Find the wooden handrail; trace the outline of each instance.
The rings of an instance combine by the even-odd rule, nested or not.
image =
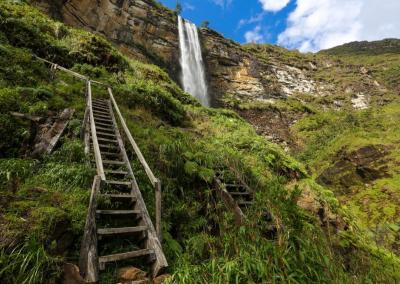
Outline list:
[[[155,225],[157,234],[161,242],[162,236],[161,220],[162,212],[162,198],[161,183],[159,179],[155,177],[154,173],[153,173],[138,146],[131,134],[122,115],[117,103],[113,95],[112,90],[109,86],[108,89],[109,95],[115,110],[117,113],[122,126],[127,137],[138,158],[144,169],[151,183],[155,189],[155,196],[156,218],[156,223]]]
[[[112,102],[115,109],[118,115],[120,121],[125,133],[139,160],[142,165],[143,166],[148,177],[153,186],[155,187],[158,181],[158,179],[157,179],[148,165],[144,157],[135,141],[130,132],[122,115],[113,95],[112,91],[110,87],[108,87],[108,91]]]
[[[109,85],[98,81],[92,80],[88,77],[63,67],[57,64],[42,58],[37,56],[34,56],[38,59],[51,65],[53,69],[58,69],[65,72],[70,74],[74,76],[85,81],[91,80],[90,81],[93,83],[104,86],[108,86]]]
[[[87,216],[85,226],[84,233],[81,245],[79,264],[80,271],[85,280],[89,283],[95,283],[99,280],[98,261],[97,241],[96,226],[96,218],[97,196],[99,192],[101,184],[101,176],[95,176],[92,187]]]
[[[87,80],[87,97],[88,95],[87,101],[89,110],[90,122],[91,133],[94,151],[95,160],[96,164],[97,172],[103,181],[104,180],[106,179],[102,161],[100,149],[99,144],[97,139],[97,135],[94,118],[92,104],[91,80]]]

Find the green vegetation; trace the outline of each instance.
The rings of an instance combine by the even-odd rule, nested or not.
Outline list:
[[[51,20],[26,4],[2,1],[0,7],[0,52],[8,57],[0,56],[0,126],[2,138],[0,145],[0,226],[0,277],[4,283],[41,283],[44,278],[50,283],[59,283],[62,261],[76,262],[85,219],[90,187],[94,172],[89,166],[78,137],[84,109],[84,83],[62,73],[51,74],[47,65],[34,58],[35,54],[113,86],[116,98],[120,104],[128,125],[149,163],[162,182],[164,211],[163,220],[164,241],[163,246],[168,259],[173,280],[178,283],[263,283],[278,282],[301,283],[393,283],[399,280],[400,259],[374,244],[360,231],[329,190],[318,185],[307,174],[304,166],[275,145],[258,136],[250,125],[229,110],[203,108],[173,82],[164,71],[157,67],[126,58],[102,37],[67,27]],[[53,154],[35,159],[29,158],[31,124],[10,115],[10,110],[44,116],[49,112],[57,112],[66,107],[76,108],[76,117],[70,124],[58,148]],[[249,209],[247,223],[240,227],[234,226],[233,217],[216,196],[214,191],[213,178],[220,170],[231,177],[244,180],[257,192],[254,206]],[[330,213],[345,229],[334,230],[322,222],[317,213],[298,206],[299,200],[313,195],[309,201]],[[153,191],[137,161],[132,159],[134,168],[150,213],[154,214]],[[299,136],[313,130],[312,122],[304,121],[299,124]],[[103,276],[102,283],[115,283],[115,270],[109,269]],[[106,97],[106,89],[93,85],[94,97]],[[292,100],[290,108],[297,109],[301,106]],[[264,218],[266,210],[272,215],[272,221]],[[304,158],[312,159],[314,154],[310,151]],[[335,131],[327,127],[327,135]],[[393,214],[390,207],[386,213]]]
[[[298,157],[313,168],[313,176],[318,177],[328,169],[341,167],[340,163],[335,165],[341,155],[348,159],[353,158],[349,153],[374,145],[386,150],[380,154],[375,154],[370,151],[363,155],[374,154],[373,159],[377,161],[374,165],[371,161],[362,166],[369,169],[379,168],[381,173],[387,173],[374,180],[361,182],[354,178],[354,169],[343,167],[339,176],[333,175],[331,187],[336,193],[339,199],[359,221],[359,225],[379,244],[397,252],[397,225],[400,221],[400,216],[395,208],[399,206],[398,199],[399,173],[400,150],[398,143],[400,136],[398,129],[398,122],[400,118],[400,106],[397,102],[386,106],[360,111],[340,111],[320,112],[302,119],[293,128],[304,145],[304,149]],[[344,183],[348,185],[344,193],[339,183]],[[359,156],[359,159],[368,161],[368,157]],[[385,166],[383,169],[381,163]]]

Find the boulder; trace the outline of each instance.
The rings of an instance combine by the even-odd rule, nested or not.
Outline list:
[[[132,281],[148,281],[147,276],[147,272],[143,271],[138,268],[131,266],[127,267],[119,268],[118,273],[118,279],[123,283],[132,283]],[[148,283],[146,282],[137,282],[140,283]]]
[[[165,282],[165,281],[171,277],[172,276],[168,274],[165,274],[161,275],[153,279],[153,284],[161,284]]]

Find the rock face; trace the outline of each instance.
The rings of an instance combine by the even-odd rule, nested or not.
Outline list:
[[[334,164],[323,172],[318,178],[318,182],[319,182],[328,186],[333,186],[337,189],[340,189],[342,194],[348,193],[352,186],[367,184],[381,178],[388,177],[390,176],[388,172],[388,160],[387,156],[390,152],[387,146],[381,145],[369,145],[348,153],[345,149],[338,152],[334,161]]]
[[[55,1],[45,0],[34,0],[33,4],[43,11],[71,26],[83,28],[87,30],[101,34],[119,45],[122,51],[134,57],[140,57],[139,59],[145,60],[167,68],[175,79],[179,73],[179,55],[179,48],[177,24],[177,18],[175,14],[154,1],[150,0],[62,0]]]
[[[180,67],[179,60],[179,40],[176,14],[152,0],[62,0],[55,1],[45,0],[33,0],[33,4],[45,12],[71,26],[78,27],[101,34],[119,45],[122,51],[133,57],[154,63],[167,69],[172,77],[179,82]],[[267,62],[261,60],[238,44],[209,29],[200,29],[204,56],[210,92],[214,105],[218,104],[225,94],[248,100],[264,100],[272,97],[279,98],[288,96],[296,92],[312,92],[316,90],[315,83],[306,76],[303,70],[287,65]],[[317,68],[313,66],[309,68]]]

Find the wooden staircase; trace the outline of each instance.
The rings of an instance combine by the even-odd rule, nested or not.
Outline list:
[[[244,211],[253,204],[253,191],[243,181],[239,181],[235,179],[229,179],[225,178],[222,171],[215,177],[215,182],[217,190],[217,193],[227,206],[233,213],[235,217],[235,221],[237,225],[241,225],[245,216]]]
[[[108,264],[121,262],[143,266],[143,264],[150,266],[151,277],[157,277],[168,265],[160,244],[160,221],[161,213],[160,182],[155,178],[128,130],[109,87],[110,99],[100,99],[92,100],[91,89],[91,81],[87,80],[87,108],[84,121],[86,152],[90,149],[96,165],[97,174],[93,184],[84,236],[82,241],[80,261],[80,268],[82,276],[91,283],[99,281],[99,271],[104,270]],[[118,114],[119,118],[126,135],[131,142],[152,183],[156,187],[157,227],[157,232],[152,223],[133,172],[114,113],[114,109]]]
[[[97,283],[99,279],[99,270],[104,270],[107,264],[125,261],[136,261],[135,265],[149,264],[152,278],[158,276],[168,265],[160,243],[161,235],[161,183],[154,175],[147,163],[129,130],[114,98],[110,87],[103,83],[94,80],[44,59],[34,56],[39,60],[50,65],[53,77],[57,70],[61,71],[86,82],[86,107],[81,136],[85,143],[85,154],[92,152],[95,161],[97,174],[94,178],[90,199],[84,233],[81,245],[79,264],[80,272],[86,283]],[[114,114],[115,109],[124,133],[155,190],[156,220],[156,226],[154,228],[134,175]],[[92,100],[91,83],[96,84],[107,89],[109,94],[109,99],[102,99]]]

